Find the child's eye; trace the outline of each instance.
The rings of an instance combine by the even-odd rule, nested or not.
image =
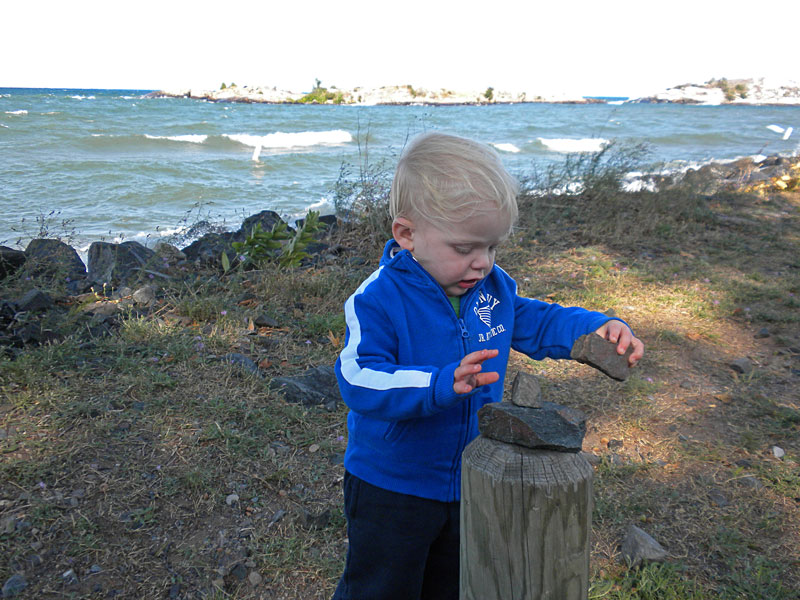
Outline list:
[[[469,254],[471,252],[471,248],[469,247],[463,247],[455,246],[455,251],[460,254],[465,255]]]

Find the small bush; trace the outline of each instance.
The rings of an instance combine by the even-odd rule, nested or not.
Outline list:
[[[550,167],[543,172],[537,172],[520,176],[521,186],[520,196],[523,198],[546,195],[579,194],[597,201],[602,201],[620,192],[626,176],[632,172],[641,172],[651,151],[646,144],[628,144],[614,140],[596,152],[569,153],[562,163]]]
[[[621,244],[634,244],[644,241],[675,239],[690,229],[702,229],[711,217],[705,198],[693,188],[691,182],[659,182],[653,168],[645,164],[649,149],[644,145],[627,145],[614,141],[598,152],[568,155],[562,164],[552,167],[545,172],[521,176],[520,211],[519,228],[536,235],[557,231],[579,231],[585,244],[611,240]],[[646,188],[638,191],[623,190],[627,175],[636,172]],[[648,191],[648,187],[658,182],[664,188],[659,191]]]
[[[389,212],[389,195],[394,172],[388,157],[383,157],[375,163],[370,162],[369,149],[367,142],[362,145],[359,135],[359,160],[357,166],[346,162],[341,164],[338,178],[332,189],[333,201],[336,213],[348,224],[359,227],[367,239],[378,240],[387,239],[391,234],[391,218]]]
[[[243,266],[252,265],[259,267],[266,263],[275,262],[284,267],[298,267],[303,260],[309,256],[305,251],[306,247],[313,241],[313,235],[327,226],[319,220],[319,213],[310,210],[301,227],[293,235],[285,223],[281,222],[274,225],[270,231],[264,231],[260,224],[256,224],[252,231],[248,234],[244,242],[232,242],[233,249],[239,254]],[[223,253],[223,267],[226,272],[231,268],[227,259],[227,255]]]

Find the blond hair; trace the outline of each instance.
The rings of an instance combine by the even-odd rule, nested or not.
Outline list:
[[[509,234],[518,212],[516,199],[519,188],[517,180],[506,171],[496,151],[487,145],[465,138],[437,132],[428,132],[420,135],[413,139],[401,156],[394,177],[390,193],[390,213],[392,217],[421,218],[436,226],[458,223],[478,214],[495,210],[504,211],[509,217]]]

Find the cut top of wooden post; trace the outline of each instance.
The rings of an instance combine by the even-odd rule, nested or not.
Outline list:
[[[623,355],[618,354],[616,348],[617,344],[609,341],[594,333],[589,333],[577,339],[574,344],[571,351],[571,358],[577,361],[594,367],[613,379],[623,381],[628,377],[630,369],[627,359],[634,349],[631,344]]]

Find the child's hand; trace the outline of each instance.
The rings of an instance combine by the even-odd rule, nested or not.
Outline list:
[[[610,320],[594,332],[607,340],[617,343],[617,352],[621,355],[625,353],[629,346],[633,346],[633,350],[628,359],[629,366],[633,367],[642,357],[644,353],[644,346],[643,342],[634,336],[630,328],[624,322],[617,320]]]
[[[490,384],[499,380],[499,373],[495,372],[481,373],[482,364],[485,360],[496,357],[500,351],[496,349],[482,350],[471,353],[464,357],[454,373],[454,381],[453,388],[456,393],[461,394],[465,394],[470,392],[480,386]]]

